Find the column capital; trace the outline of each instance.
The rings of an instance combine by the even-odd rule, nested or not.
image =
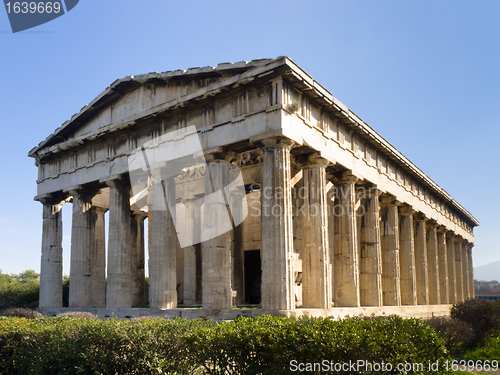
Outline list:
[[[420,212],[416,212],[415,214],[414,212],[414,221],[421,221],[425,223],[428,219],[424,214]]]
[[[438,225],[437,230],[439,232],[443,232],[445,235],[448,230],[446,227],[447,226],[442,225]]]
[[[34,201],[38,201],[44,205],[55,205],[60,204],[66,199],[62,196],[65,194],[61,193],[45,193],[47,194],[42,194],[34,197]]]
[[[257,145],[259,147],[265,151],[266,149],[285,148],[289,150],[292,148],[295,143],[294,141],[284,136],[273,136],[271,137],[265,138],[258,140],[254,140],[254,141]],[[250,141],[252,142],[252,138]]]
[[[349,170],[342,172],[335,175],[333,177],[334,184],[354,184],[360,180],[359,176],[357,176]]]
[[[382,193],[382,191],[375,186],[377,185],[370,186],[363,185],[359,186],[356,186],[357,196],[359,198],[370,197],[368,198],[379,197]]]
[[[297,157],[295,157],[295,162],[299,163],[303,168],[317,167],[321,167],[326,168],[330,163],[330,161],[321,156],[321,152],[313,152],[315,153],[301,155]]]
[[[386,207],[389,206],[401,206],[403,203],[397,200],[396,197],[389,194],[381,194],[381,196],[379,198],[380,206]]]
[[[436,230],[439,226],[439,225],[436,221],[432,219],[428,219],[426,222],[426,226],[429,228],[436,228]]]
[[[214,147],[203,150],[204,156],[206,161],[210,163],[230,163],[237,160],[241,159],[241,156],[229,150],[224,147],[218,147]]]
[[[128,179],[120,178],[114,178],[116,179],[111,179],[104,181],[103,181],[106,185],[107,187],[114,188],[130,188],[131,186],[130,182]]]
[[[404,216],[412,215],[416,212],[411,206],[407,204],[404,204],[398,207],[398,211],[399,215]]]
[[[92,187],[91,187],[84,185],[74,185],[76,186],[69,187],[63,190],[66,192],[70,194],[71,196],[76,197],[86,196],[89,197],[93,197],[99,193],[99,189]]]

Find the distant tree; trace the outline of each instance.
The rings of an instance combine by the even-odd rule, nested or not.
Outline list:
[[[474,280],[475,289],[475,293],[478,295],[491,295],[500,294],[500,284],[488,281]]]
[[[32,270],[27,270],[18,274],[5,274],[0,271],[0,305],[4,306],[21,307],[25,307],[38,301],[39,295],[40,275]]]

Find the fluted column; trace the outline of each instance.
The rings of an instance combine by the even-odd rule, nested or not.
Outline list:
[[[380,192],[377,188],[363,186],[358,189],[358,196],[362,198],[364,208],[364,212],[361,218],[361,244],[359,264],[360,269],[359,274],[360,306],[382,306],[382,261],[380,237],[379,197]]]
[[[142,214],[131,214],[131,232],[132,254],[132,282],[131,286],[132,292],[132,306],[141,306],[146,303],[145,298],[145,244],[144,221],[146,216]]]
[[[417,291],[417,305],[429,305],[429,293],[428,270],[428,262],[426,242],[426,218],[419,213],[414,215],[415,231],[414,235],[415,237],[415,261],[416,269]]]
[[[293,252],[292,201],[291,196],[291,169],[290,150],[293,144],[291,140],[281,137],[263,139],[259,144],[263,151],[262,205],[261,225],[262,229],[262,310],[290,310],[295,309],[294,287]]]
[[[196,247],[201,239],[201,209],[202,199],[193,199],[185,201],[186,211],[185,230],[190,231],[193,235],[193,244],[184,248],[184,295],[183,297],[184,305],[195,305],[197,302],[196,294],[197,274],[197,260]]]
[[[443,226],[439,226],[437,229],[438,258],[439,268],[439,276],[440,304],[450,304],[449,291],[448,264],[448,259],[446,237],[445,233],[447,229]]]
[[[302,291],[303,301],[303,307],[327,309],[331,308],[332,299],[331,286],[331,272],[329,254],[328,229],[328,213],[326,189],[326,168],[329,161],[314,154],[308,157],[303,170],[304,188],[304,242],[302,258],[303,262],[303,287]]]
[[[73,308],[77,307],[81,308],[92,307],[91,264],[91,250],[93,246],[92,221],[92,197],[96,194],[96,190],[87,189],[79,187],[69,192],[73,197],[73,209],[72,222],[71,245],[70,273],[69,300],[69,307]]]
[[[474,299],[475,297],[475,287],[474,283],[473,266],[472,252],[473,244],[469,244],[467,248],[468,263],[469,269],[469,298]]]
[[[381,245],[382,267],[382,282],[383,306],[401,306],[401,302],[400,258],[399,223],[398,206],[401,204],[395,198],[386,196],[380,200],[381,208]]]
[[[233,230],[232,243],[232,287],[234,292],[236,292],[236,296],[234,299],[234,304],[239,305],[244,304],[245,300],[244,275],[244,259],[243,236],[243,224],[235,226]],[[243,200],[246,194],[244,190],[239,190],[231,191],[231,209],[232,217],[242,219],[246,213],[246,208],[241,205],[247,200]]]
[[[63,279],[62,256],[62,217],[61,210],[64,203],[59,199],[48,198],[41,200],[43,207],[42,241],[41,256],[40,289],[39,296],[39,308],[58,308],[62,307],[62,283]]]
[[[174,225],[175,217],[175,181],[173,177],[161,179],[161,171],[153,170],[154,179],[152,183],[152,211],[148,219],[151,223],[150,233],[151,239],[150,251],[148,264],[149,268],[149,298],[150,308],[157,309],[171,309],[177,307],[177,281],[176,268],[177,236]]]
[[[448,304],[455,304],[457,301],[456,277],[454,239],[453,231],[448,231],[446,234],[446,240],[448,260],[448,279],[449,297]]]
[[[203,245],[203,258],[202,281],[203,286],[202,303],[204,309],[232,309],[232,286],[231,282],[232,260],[232,223],[228,221],[230,198],[223,190],[229,185],[229,176],[230,162],[233,158],[228,154],[214,154],[205,155],[207,162],[205,176],[205,197],[203,233],[205,241]]]
[[[400,250],[399,252],[400,258],[401,305],[417,305],[417,291],[416,272],[415,261],[414,238],[414,230],[413,215],[415,211],[409,206],[400,206],[398,211],[399,217],[399,228]]]
[[[428,289],[429,297],[428,304],[435,305],[440,304],[439,271],[438,253],[437,232],[437,224],[433,221],[428,221],[427,223],[428,225],[426,235],[427,262],[428,266]]]
[[[468,264],[467,245],[467,241],[465,240],[461,242],[462,258],[462,266],[463,288],[463,299],[466,300],[470,298],[469,293],[469,269]]]
[[[334,254],[335,232],[334,228],[335,218],[335,197],[336,187],[333,185],[327,193],[328,220],[328,233],[329,249],[329,253],[331,276],[330,275],[331,283],[331,287],[330,287],[333,306],[336,306],[334,292],[335,288],[334,275]],[[333,176],[329,175],[327,176],[329,179]]]
[[[334,298],[336,307],[360,307],[359,276],[358,251],[358,243],[355,204],[356,195],[355,184],[358,178],[351,174],[345,173],[339,179],[337,185],[337,191],[335,209],[335,222],[334,227],[335,233],[334,256]]]
[[[131,234],[130,185],[129,181],[116,179],[105,182],[110,187],[109,210],[108,260],[107,272],[106,295],[106,306],[109,308],[128,308],[132,307],[133,301],[133,292],[132,249]]]
[[[91,229],[93,238],[90,258],[90,262],[91,276],[90,280],[91,298],[91,306],[102,308],[106,306],[106,260],[105,227],[105,213],[108,209],[94,206],[92,209]]]
[[[456,298],[456,302],[464,302],[463,285],[463,274],[462,257],[462,253],[461,244],[462,240],[460,237],[456,236],[454,240],[455,265],[455,278]]]

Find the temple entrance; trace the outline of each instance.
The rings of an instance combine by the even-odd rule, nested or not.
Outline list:
[[[244,252],[244,263],[245,285],[245,295],[246,303],[251,304],[261,304],[261,274],[262,276],[261,265],[260,250],[251,250]]]

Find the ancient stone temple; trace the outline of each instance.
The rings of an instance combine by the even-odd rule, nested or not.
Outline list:
[[[224,319],[244,315],[268,314],[340,316],[366,314],[394,314],[420,316],[448,313],[452,304],[474,297],[472,256],[473,228],[480,223],[454,199],[288,57],[277,58],[132,76],[117,80],[30,152],[38,167],[37,200],[43,204],[40,309],[48,315],[62,310],[62,210],[72,206],[69,309],[95,311],[101,315],[133,316],[157,314],[192,317],[207,316]],[[149,289],[145,291],[145,259],[148,263]],[[261,306],[255,309],[232,309],[243,305]]]

